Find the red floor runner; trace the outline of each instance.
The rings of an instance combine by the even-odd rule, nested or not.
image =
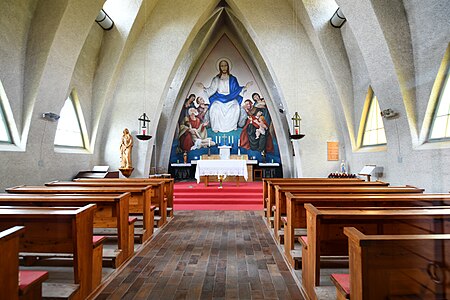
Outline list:
[[[263,210],[262,182],[243,182],[237,187],[235,182],[224,182],[222,189],[217,182],[210,182],[207,188],[203,183],[198,184],[195,182],[179,182],[174,184],[174,210],[259,210]]]

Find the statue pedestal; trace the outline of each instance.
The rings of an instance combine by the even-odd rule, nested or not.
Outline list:
[[[134,169],[133,167],[129,168],[119,168],[119,170],[122,174],[124,176],[128,178],[130,176]]]
[[[222,160],[226,160],[230,159],[230,152],[231,146],[221,146],[217,147],[219,148],[220,159]]]

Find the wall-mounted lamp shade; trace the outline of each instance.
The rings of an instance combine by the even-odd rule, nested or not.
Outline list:
[[[398,117],[398,113],[394,111],[395,110],[388,108],[390,109],[386,109],[382,111],[381,112],[381,116],[384,118],[388,119],[392,119]]]
[[[334,27],[337,28],[341,28],[346,21],[346,19],[340,8],[338,8],[335,12],[330,20],[330,24]]]
[[[95,20],[100,27],[101,27],[105,30],[109,30],[113,28],[114,24],[113,20],[109,17],[103,9],[102,8]]]
[[[43,113],[42,117],[46,120],[56,122],[60,117],[61,116],[55,113],[49,112],[45,112],[47,113]]]

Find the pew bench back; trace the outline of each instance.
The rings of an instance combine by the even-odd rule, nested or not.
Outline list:
[[[365,235],[355,228],[347,228],[343,230],[349,241],[350,292],[351,299],[359,300],[386,299],[406,297],[418,299],[448,299],[450,295],[450,263],[447,256],[450,251],[450,234],[414,235]]]

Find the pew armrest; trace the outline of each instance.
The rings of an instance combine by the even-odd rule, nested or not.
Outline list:
[[[307,236],[300,236],[298,239],[301,244],[303,248],[307,249],[308,247],[308,240]]]

